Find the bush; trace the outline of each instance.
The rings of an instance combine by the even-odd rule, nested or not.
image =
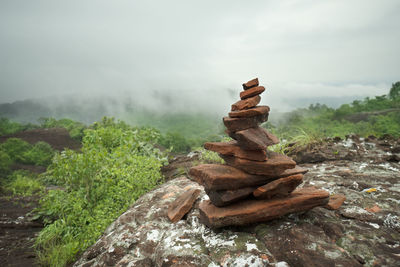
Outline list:
[[[7,141],[0,145],[1,150],[8,154],[12,161],[17,162],[24,163],[25,161],[25,157],[24,159],[23,154],[31,149],[31,145],[25,141],[21,139],[17,138],[8,138]]]
[[[42,184],[37,178],[36,176],[26,171],[18,170],[20,171],[15,171],[8,177],[8,181],[3,188],[7,191],[11,192],[15,195],[30,196],[37,193],[41,192],[44,188]]]
[[[3,178],[7,176],[10,172],[10,166],[13,162],[12,160],[7,153],[1,150],[0,151],[0,178]]]
[[[23,153],[22,157],[23,159],[23,163],[28,164],[32,164],[40,166],[48,166],[51,162],[55,152],[49,144],[45,142],[39,141],[29,150]]]
[[[101,122],[93,124],[89,129],[85,130],[81,152],[67,150],[55,156],[53,162],[46,173],[41,176],[44,181],[63,186],[66,190],[50,190],[46,196],[41,199],[38,211],[47,225],[40,233],[36,241],[39,259],[42,265],[51,266],[63,266],[73,261],[76,254],[83,251],[95,242],[107,227],[139,197],[150,190],[163,180],[159,169],[166,160],[166,156],[153,146],[159,137],[159,133],[149,128],[132,128],[122,122],[117,122],[113,119],[105,118]]]

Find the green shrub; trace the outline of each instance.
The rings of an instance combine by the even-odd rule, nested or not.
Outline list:
[[[34,174],[30,174],[29,172],[20,170],[19,171],[15,171],[8,177],[8,181],[5,185],[4,188],[5,190],[10,192],[15,195],[30,196],[37,193],[42,192],[44,188],[42,184],[37,178]]]
[[[166,161],[166,156],[153,146],[159,137],[159,132],[149,128],[132,128],[122,122],[117,122],[113,119],[105,118],[100,122],[93,124],[89,129],[85,130],[81,152],[66,150],[59,154],[56,154],[46,173],[42,175],[42,179],[48,183],[61,185],[66,190],[51,190],[41,199],[38,211],[43,218],[47,225],[40,233],[36,241],[36,246],[40,263],[46,266],[63,266],[73,261],[77,253],[82,252],[96,241],[108,225],[112,222],[123,212],[139,197],[150,190],[162,181],[160,168]]]
[[[23,156],[24,153],[30,150],[32,146],[30,144],[23,140],[18,138],[8,138],[7,141],[0,145],[1,150],[8,154],[12,161],[23,163],[25,162],[25,158]]]
[[[45,142],[40,141],[33,145],[31,149],[27,151],[22,154],[23,162],[23,163],[28,164],[32,164],[42,166],[48,166],[51,162],[52,159],[55,152],[49,144]]]
[[[82,140],[84,134],[84,130],[86,127],[84,124],[70,119],[65,118],[58,120],[54,118],[49,117],[49,118],[44,117],[37,119],[40,124],[42,128],[56,128],[61,127],[67,129],[71,137],[72,138],[78,141]]]
[[[190,151],[191,149],[191,145],[187,139],[185,137],[178,133],[174,132],[168,132],[163,136],[162,136],[160,140],[160,144],[173,152],[182,152],[186,153]]]
[[[0,151],[0,178],[5,177],[10,173],[10,166],[13,162],[12,160],[7,153],[1,150]]]

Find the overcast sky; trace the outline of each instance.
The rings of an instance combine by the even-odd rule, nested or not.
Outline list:
[[[204,107],[226,104],[238,98],[242,83],[257,76],[267,89],[263,96],[263,102],[279,110],[289,110],[296,99],[335,97],[372,96],[386,94],[392,82],[400,80],[400,0],[274,1],[168,0],[150,1],[118,0],[38,1],[0,0],[0,103],[30,98],[69,94],[75,94],[80,96],[109,94],[127,96],[138,99],[143,103],[157,103],[157,98],[167,98],[176,106]]]

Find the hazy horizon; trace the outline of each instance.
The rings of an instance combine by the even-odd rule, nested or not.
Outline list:
[[[0,102],[7,103],[25,99],[60,98],[71,95],[83,101],[91,97],[102,96],[124,100],[131,99],[145,107],[162,110],[163,106],[178,110],[220,111],[229,109],[231,103],[238,101],[242,83],[257,76],[267,89],[262,95],[262,103],[271,106],[272,110],[282,112],[315,103],[315,99],[338,104],[341,99],[357,99],[387,94],[392,83],[399,80],[400,62],[398,48],[400,37],[400,2],[395,0],[368,2],[359,0],[341,1],[254,1],[250,2],[234,1],[73,1],[62,2],[46,1],[4,1],[0,2]]]

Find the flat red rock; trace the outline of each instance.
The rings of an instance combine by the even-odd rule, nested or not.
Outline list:
[[[168,216],[171,221],[175,223],[179,221],[185,214],[189,212],[199,195],[201,191],[200,189],[192,188],[185,192],[180,196],[173,202],[170,205],[168,211]]]
[[[297,186],[301,184],[303,180],[303,175],[301,174],[296,174],[298,175],[294,175],[278,179],[273,181],[254,190],[253,195],[258,199],[270,199],[276,197],[283,197],[288,195],[293,191],[295,190]]]
[[[265,184],[270,181],[279,178],[278,176],[263,176],[253,175],[242,171],[236,168],[227,165],[217,164],[203,164],[196,166],[192,167],[189,172],[189,176],[197,182],[205,187],[206,190],[229,190],[242,188],[246,187],[257,186]],[[297,171],[305,171],[303,169]]]
[[[324,207],[331,210],[336,210],[340,208],[346,199],[346,197],[344,195],[340,194],[336,194],[331,196],[330,197],[328,204]]]
[[[220,207],[228,205],[237,202],[246,198],[251,195],[256,188],[257,187],[246,187],[244,188],[237,189],[231,190],[225,190],[213,191],[215,190],[210,191],[206,190],[206,192],[209,197],[212,204],[218,207]]]
[[[246,109],[254,107],[258,105],[261,99],[262,98],[258,95],[242,100],[238,101],[235,103],[231,105],[231,110],[234,111]]]
[[[257,127],[259,124],[264,122],[268,120],[268,117],[269,113],[265,113],[267,114],[264,114],[252,117],[238,118],[223,117],[223,122],[226,127],[230,132],[234,132],[247,129],[250,128]]]
[[[247,150],[240,148],[237,142],[233,140],[232,141],[226,142],[208,142],[204,144],[204,148],[224,155],[229,155],[241,158],[258,161],[263,161],[267,160],[267,157],[266,150]]]
[[[260,94],[265,91],[265,87],[261,86],[257,86],[244,91],[240,92],[240,98],[243,100]]]
[[[243,110],[229,112],[229,117],[234,118],[252,117],[269,113],[270,109],[269,106],[257,106],[252,108]]]
[[[244,90],[247,90],[253,87],[255,87],[259,85],[259,83],[258,78],[254,78],[256,79],[253,79],[243,84],[242,85]]]
[[[257,126],[257,127],[247,129],[235,132],[229,132],[228,130],[228,135],[237,141],[239,146],[244,149],[251,150],[265,150],[269,146],[274,145],[279,143],[279,139],[277,137],[270,133],[265,129],[261,127]]]
[[[325,205],[329,200],[329,194],[326,190],[317,189],[313,187],[308,187],[295,190],[288,197],[268,200],[246,200],[224,207],[217,207],[208,200],[201,202],[199,206],[200,212],[200,221],[210,227],[215,228],[234,225],[244,225],[268,221],[290,213],[306,211],[315,207]]]
[[[238,168],[248,173],[258,175],[274,175],[278,176],[287,169],[295,168],[296,164],[292,159],[284,155],[278,153],[272,152],[267,153],[268,160],[263,162],[253,161],[248,160],[235,157],[232,156],[220,155],[225,161],[228,165],[233,167]]]

